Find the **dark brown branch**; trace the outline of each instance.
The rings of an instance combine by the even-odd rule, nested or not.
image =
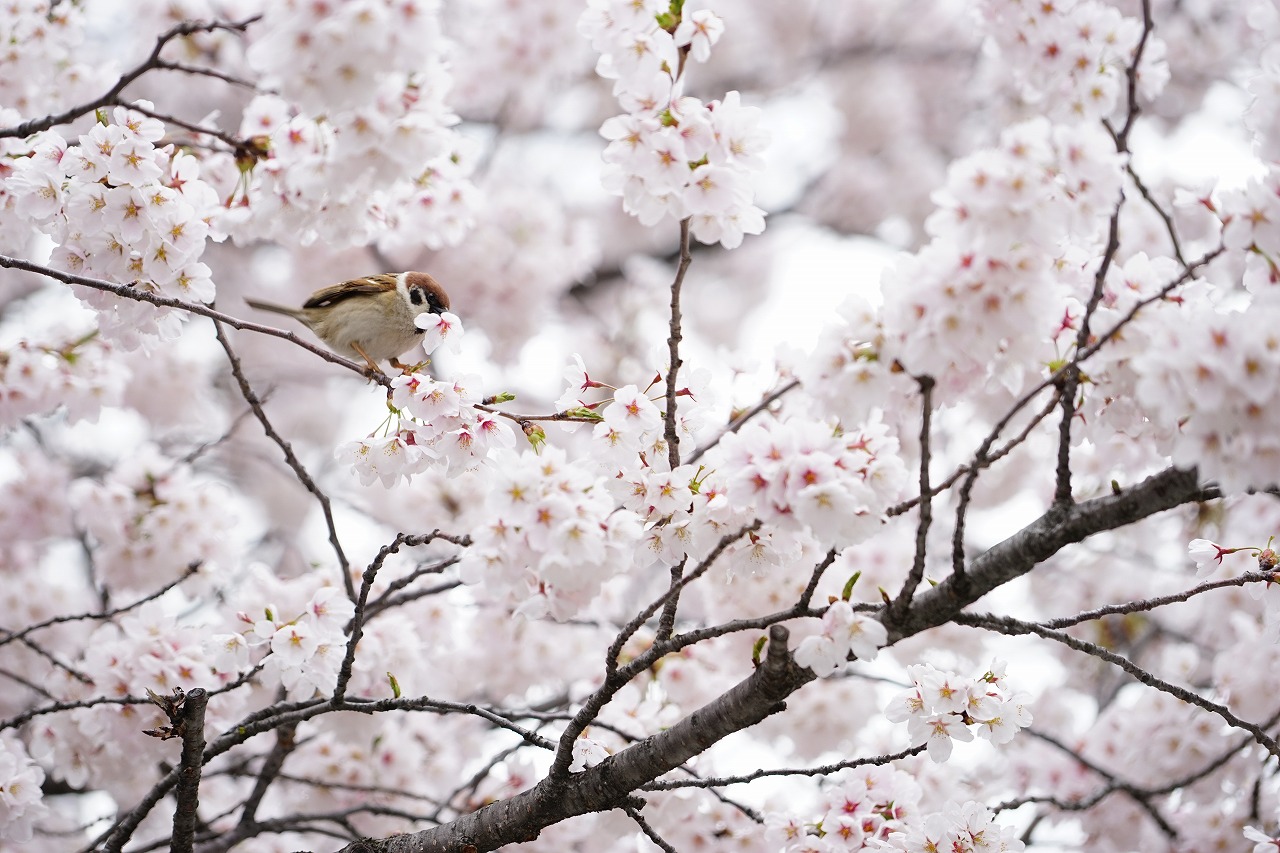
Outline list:
[[[148,602],[159,598],[195,574],[199,569],[201,563],[191,563],[187,568],[183,575],[160,588],[154,592],[127,605],[106,611],[53,617],[15,632],[6,632],[5,636],[0,637],[0,647],[14,640],[21,640],[31,633],[53,625],[84,620],[105,620],[129,611]],[[0,631],[6,630],[0,627]]]
[[[173,824],[172,853],[191,853],[197,824],[199,800],[199,788],[203,764],[205,712],[208,700],[208,692],[201,688],[194,688],[186,693],[181,709],[182,747],[179,774],[175,794],[176,807]]]
[[[1113,530],[1180,505],[1221,497],[1216,489],[1200,487],[1196,470],[1170,468],[1120,492],[1067,506],[1055,505],[1038,519],[972,561],[965,575],[948,577],[936,586],[917,596],[907,617],[899,622],[887,625],[891,642],[951,621],[962,609],[992,590],[1030,571],[1038,564],[1063,548],[1104,530]]]
[[[889,611],[894,619],[900,619],[906,612],[916,589],[924,576],[929,531],[932,519],[932,492],[930,482],[932,393],[935,382],[929,375],[915,378],[921,393],[920,459],[919,466],[919,511],[913,564],[897,597],[892,603]]]
[[[261,401],[252,388],[242,368],[241,363],[230,343],[220,322],[215,319],[214,324],[217,339],[228,359],[231,370],[243,397],[262,426],[266,435],[282,451],[286,463],[299,481],[316,499],[321,508],[328,532],[329,541],[337,559],[348,599],[355,601],[354,583],[351,578],[350,566],[338,535],[329,497],[317,485],[295,454],[290,443],[278,433],[264,411]]]
[[[783,708],[782,699],[814,677],[809,670],[797,667],[786,648],[789,633],[779,625],[772,629],[768,653],[758,668],[738,685],[670,728],[605,759],[602,763],[566,778],[548,777],[531,789],[461,817],[445,826],[379,840],[366,840],[344,848],[344,853],[447,853],[473,848],[478,853],[495,850],[510,843],[535,837],[541,829],[574,816],[631,804],[632,792],[666,772],[676,768],[731,733],[752,726]]]
[[[1280,757],[1280,744],[1260,727],[1237,716],[1225,706],[1208,700],[1189,690],[1163,680],[1125,658],[1098,645],[1078,639],[1066,633],[1051,630],[1030,622],[996,615],[959,613],[953,618],[957,623],[990,629],[1010,635],[1032,634],[1052,640],[1120,667],[1141,683],[1168,694],[1184,702],[1215,714],[1233,726],[1251,734],[1255,740],[1274,756]]]
[[[665,383],[666,387],[665,437],[668,444],[668,460],[673,471],[680,463],[678,424],[676,399],[678,391],[678,372],[681,365],[679,346],[682,340],[682,320],[680,299],[683,281],[692,259],[690,248],[690,224],[687,218],[680,222],[680,253],[676,274],[671,286],[670,325],[668,344],[669,365]]]
[[[71,122],[100,108],[113,104],[124,89],[148,71],[159,67],[160,54],[168,43],[174,39],[199,33],[221,30],[232,32],[244,32],[248,26],[261,18],[260,13],[238,22],[218,21],[207,22],[193,21],[180,23],[159,36],[149,56],[140,64],[121,76],[107,92],[95,99],[57,114],[31,120],[10,128],[0,128],[0,138],[23,138],[40,131]]]
[[[254,332],[286,340],[330,362],[346,368],[370,380],[389,387],[390,379],[384,375],[370,371],[367,367],[337,355],[323,347],[309,342],[291,332],[239,319],[202,304],[146,292],[131,285],[124,285],[64,272],[23,260],[0,255],[0,266],[39,274],[68,284],[82,286],[160,307],[182,310],[218,321],[238,330]]]

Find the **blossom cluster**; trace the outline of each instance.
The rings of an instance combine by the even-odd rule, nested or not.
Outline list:
[[[451,477],[484,464],[495,450],[514,447],[515,434],[500,416],[480,406],[483,398],[472,389],[477,381],[474,377],[460,377],[450,382],[437,380],[425,373],[416,370],[404,372],[392,380],[388,402],[396,429],[343,444],[334,451],[337,457],[350,465],[366,486],[378,481],[388,488],[433,466],[443,468]],[[457,316],[449,312],[439,315],[424,311],[415,322],[424,330],[423,347],[427,355],[445,344],[455,350],[463,333]]]
[[[768,141],[758,108],[743,106],[738,91],[729,91],[723,99],[708,103],[682,94],[686,57],[705,62],[725,26],[715,13],[703,9],[677,19],[666,0],[592,0],[579,22],[579,29],[601,55],[596,73],[615,82],[613,91],[626,113],[606,120],[599,131],[610,142],[604,153],[606,190],[623,197],[624,209],[649,226],[669,216],[679,221],[691,216],[691,231],[698,240],[733,248],[741,244],[744,235],[763,232],[764,212],[753,204],[752,174],[763,166],[762,152]]]
[[[36,542],[51,537],[66,536],[72,534],[71,514],[65,500],[70,481],[70,475],[64,463],[35,450],[17,453],[0,455],[0,464],[9,469],[9,477],[0,477],[0,540],[8,548],[19,542]],[[48,602],[32,601],[37,606]]]
[[[1196,317],[1196,323],[1163,323],[1153,328],[1149,347],[1134,357],[1137,401],[1151,421],[1167,430],[1177,430],[1164,448],[1178,465],[1199,467],[1201,475],[1218,481],[1227,491],[1240,491],[1250,486],[1265,486],[1280,480],[1280,440],[1268,417],[1280,400],[1280,331],[1280,300],[1255,300],[1237,310],[1214,306],[1201,296],[1181,306]]]
[[[83,102],[100,85],[91,68],[79,60],[84,36],[85,10],[78,4],[51,3],[47,0],[11,0],[0,6],[0,43],[6,46],[0,57],[0,105],[16,111],[17,115],[5,117],[0,126],[16,125],[20,119],[55,112],[73,103]]]
[[[754,569],[797,556],[802,547],[840,548],[864,540],[880,529],[886,508],[897,498],[906,480],[906,468],[898,453],[898,443],[877,415],[853,429],[801,418],[762,418],[722,437],[699,463],[670,467],[664,413],[650,397],[652,390],[630,385],[614,388],[612,400],[588,405],[582,398],[589,389],[609,386],[590,378],[580,360],[566,374],[572,385],[559,404],[599,408],[599,420],[592,433],[595,455],[610,475],[608,487],[624,508],[635,513],[645,525],[645,543],[652,559],[674,564],[687,556],[702,560],[721,544],[728,544],[725,563]],[[693,370],[689,385],[677,392],[676,430],[686,451],[712,398],[709,372]],[[746,529],[761,526],[758,533]]]
[[[593,444],[602,463],[607,466],[629,467],[635,465],[639,455],[651,458],[660,471],[666,458],[665,414],[648,395],[651,391],[632,384],[616,388],[612,399],[600,411],[600,420],[593,429]],[[591,381],[583,370],[584,383]],[[561,402],[566,402],[570,397],[562,397]]]
[[[528,450],[522,454],[506,453],[491,473],[494,482],[485,499],[485,524],[472,533],[473,544],[463,555],[458,569],[464,582],[480,585],[487,597],[501,601],[533,619],[548,616],[561,621],[573,617],[591,602],[609,577],[632,566],[641,531],[636,515],[628,510],[616,508],[605,477],[587,472],[584,466],[571,463],[562,449],[549,445],[539,456]]]
[[[973,741],[975,734],[998,745],[1009,742],[1020,729],[1029,726],[1032,720],[1025,695],[1010,691],[1005,678],[1005,665],[997,660],[986,673],[975,678],[968,678],[924,664],[907,667],[913,686],[894,698],[885,710],[885,717],[892,722],[907,722],[908,734],[914,746],[926,744],[930,756],[936,763],[946,761],[950,756],[954,741]]]
[[[302,612],[288,612],[273,604],[266,605],[258,616],[241,614],[240,619],[249,626],[243,632],[212,635],[207,643],[212,667],[222,675],[238,675],[248,670],[255,662],[255,650],[266,650],[261,677],[267,682],[281,686],[291,700],[309,699],[317,693],[333,692],[346,648],[346,628],[354,612],[354,605],[337,587],[321,586],[313,593]]]
[[[1280,171],[1271,164],[1263,175],[1251,178],[1244,187],[1224,192],[1215,212],[1223,220],[1222,245],[1231,252],[1243,254],[1245,265],[1243,284],[1254,297],[1275,301],[1280,300],[1280,198]]]
[[[1255,68],[1245,75],[1247,89],[1252,98],[1249,108],[1244,117],[1246,126],[1252,131],[1257,155],[1265,161],[1274,161],[1280,157],[1280,97],[1280,47],[1275,39],[1280,32],[1280,12],[1273,7],[1259,3],[1252,5],[1248,19],[1249,26],[1262,40],[1263,46]]]
[[[861,660],[874,660],[879,648],[887,642],[887,631],[882,622],[867,614],[855,611],[848,601],[840,600],[830,604],[823,616],[821,633],[803,639],[794,652],[796,663],[811,669],[820,677],[833,674],[844,664],[850,654]]]
[[[204,629],[179,621],[165,603],[151,601],[113,621],[102,623],[83,641],[81,654],[72,660],[76,672],[88,678],[86,683],[57,670],[43,681],[62,699],[146,697],[148,690],[169,697],[175,687],[184,689],[213,682]],[[70,714],[46,715],[32,731],[31,754],[45,766],[57,767],[61,778],[74,787],[92,786],[122,797],[140,796],[149,784],[140,774],[118,772],[120,767],[164,760],[169,751],[159,739],[140,737],[138,731],[169,724],[158,708],[130,703],[121,705],[109,704],[82,708]],[[234,701],[212,704],[208,715],[210,728],[228,723],[238,704]]]
[[[469,381],[464,379],[442,382],[422,374],[407,374],[393,380],[392,399],[395,406],[413,417],[399,417],[396,431],[380,436],[373,436],[344,444],[337,449],[337,456],[351,464],[365,486],[378,480],[388,489],[402,478],[406,480],[432,466],[441,467],[452,475],[471,470],[488,460],[496,450],[514,448],[515,434],[501,417],[476,407],[481,398],[468,390]]]
[[[987,33],[999,46],[1004,62],[1013,67],[1024,97],[1041,108],[1053,120],[1087,120],[1105,118],[1114,112],[1127,86],[1126,72],[1142,37],[1142,21],[1124,15],[1112,5],[1094,0],[1077,2],[1028,4],[1011,0],[984,0],[980,7],[988,22]],[[1162,41],[1148,34],[1137,71],[1138,91],[1143,97],[1152,98],[1160,92],[1170,77]]]
[[[786,853],[874,849],[896,832],[901,832],[921,821],[920,804],[923,792],[919,784],[911,774],[888,766],[873,765],[844,774],[823,792],[823,813],[816,821],[804,822],[783,813],[772,813],[766,816],[766,838]]]
[[[579,4],[550,4],[537,0],[472,0],[466,9],[472,14],[451,16],[449,33],[459,44],[452,62],[456,84],[455,103],[468,120],[499,118],[504,127],[520,130],[540,125],[565,91],[565,84],[587,72],[593,59],[586,45],[575,38]]]
[[[786,813],[771,813],[766,816],[765,842],[785,853],[837,853],[854,850],[903,851],[947,851],[951,853],[1000,853],[1025,849],[1014,828],[995,824],[993,813],[977,802],[947,802],[941,811],[929,812],[922,807],[923,791],[914,775],[888,766],[868,766],[846,776],[824,791],[824,813],[815,821],[803,821]]]
[[[186,462],[165,457],[152,446],[144,446],[110,470],[101,480],[83,478],[72,483],[69,498],[76,520],[93,542],[95,568],[104,583],[114,589],[143,589],[160,579],[179,577],[189,565],[199,564],[207,575],[217,564],[229,562],[235,555],[236,514],[228,502],[226,490],[218,483],[200,479]]]
[[[869,538],[882,526],[885,510],[898,497],[907,480],[906,467],[898,453],[898,442],[885,425],[875,418],[855,428],[836,429],[819,421],[794,418],[783,421],[769,419],[753,421],[736,433],[724,437],[715,458],[724,465],[724,492],[736,507],[747,506],[771,528],[807,530],[824,548],[843,548]]]
[[[1036,364],[1045,364],[1056,356],[1044,343],[1052,339],[1070,305],[1088,297],[1072,286],[1083,283],[1061,271],[1069,247],[1100,247],[1111,210],[1120,198],[1124,161],[1102,130],[1088,125],[1051,125],[1046,119],[1033,119],[1005,130],[997,147],[977,152],[951,165],[946,187],[938,196],[939,208],[926,224],[934,238],[917,254],[903,257],[883,278],[885,343],[879,357],[898,361],[909,373],[933,375],[948,398],[991,380],[1017,390]]]
[[[6,183],[15,214],[35,224],[57,244],[50,264],[70,272],[135,287],[148,292],[195,302],[212,302],[215,292],[209,267],[199,261],[209,238],[221,239],[214,222],[221,209],[216,191],[201,178],[201,165],[195,158],[171,145],[156,147],[166,134],[163,123],[135,110],[117,107],[70,146],[57,131],[45,131],[31,138],[31,154],[13,164],[14,171]],[[144,303],[90,290],[78,295],[98,311],[101,333],[130,350],[150,336],[175,337],[179,328],[177,315]],[[149,102],[138,102],[140,109],[150,109]]]
[[[884,330],[881,314],[861,296],[852,294],[839,307],[836,318],[821,331],[811,354],[796,366],[795,371],[807,394],[817,402],[824,413],[834,416],[843,424],[857,424],[869,419],[874,408],[887,409],[895,400],[904,401],[914,386],[906,376],[883,358]]]
[[[267,5],[246,60],[279,95],[260,94],[244,109],[240,136],[255,142],[260,156],[233,189],[228,232],[246,240],[275,239],[306,244],[318,239],[332,246],[360,245],[390,230],[411,233],[433,247],[456,243],[471,225],[469,165],[458,154],[462,143],[453,128],[457,120],[445,101],[451,82],[445,60],[449,44],[440,31],[439,3],[432,0],[348,0],[331,4],[281,2]]]
[[[124,365],[114,356],[112,344],[96,332],[86,333],[63,328],[45,331],[41,340],[26,339],[0,352],[0,424],[11,425],[32,414],[47,414],[63,406],[68,420],[95,419],[102,407],[116,405],[122,397],[129,375]]]
[[[890,834],[882,850],[909,853],[920,851],[948,851],[952,853],[1016,853],[1025,849],[1025,844],[1020,840],[1018,827],[996,824],[994,812],[980,803],[970,801],[962,803],[949,802],[944,810],[927,815],[921,823],[904,831],[896,831]]]
[[[33,823],[43,817],[48,810],[43,801],[42,785],[45,777],[44,771],[32,760],[21,742],[10,733],[5,733],[0,739],[0,839],[22,843],[31,840]]]
[[[1118,433],[1134,438],[1136,444],[1151,450],[1167,450],[1177,429],[1176,423],[1152,419],[1149,412],[1138,403],[1137,386],[1141,377],[1135,368],[1155,343],[1153,336],[1159,334],[1147,317],[1166,325],[1177,322],[1176,314],[1192,310],[1201,303],[1192,292],[1202,288],[1200,283],[1190,282],[1179,289],[1178,301],[1155,304],[1142,310],[1142,322],[1128,322],[1087,363],[1088,382],[1082,387],[1080,409],[1083,421],[1077,428],[1080,435],[1101,445]],[[1122,324],[1142,301],[1158,300],[1161,292],[1179,280],[1179,268],[1174,258],[1152,257],[1139,251],[1121,262],[1114,261],[1108,269],[1091,325],[1099,336]],[[1077,334],[1082,308],[1064,317],[1058,342],[1067,349]],[[1092,270],[1084,269],[1089,281],[1095,277]]]

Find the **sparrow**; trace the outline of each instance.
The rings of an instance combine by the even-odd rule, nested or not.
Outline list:
[[[415,317],[424,312],[440,314],[450,309],[449,298],[438,282],[429,274],[415,271],[383,273],[350,280],[320,289],[313,293],[299,309],[251,298],[244,301],[255,309],[289,316],[303,323],[337,354],[354,360],[359,355],[374,371],[383,372],[376,362],[386,360],[397,369],[408,369],[397,358],[416,344],[424,330],[415,325]]]

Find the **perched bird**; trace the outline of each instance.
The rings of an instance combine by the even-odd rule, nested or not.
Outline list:
[[[448,295],[433,277],[423,272],[408,271],[399,273],[384,273],[350,280],[318,290],[299,309],[250,298],[244,300],[255,309],[287,315],[300,321],[310,329],[334,352],[348,358],[361,357],[375,371],[381,372],[378,361],[387,360],[398,369],[406,368],[397,358],[418,342],[424,330],[415,326],[415,317],[424,312],[440,314],[450,309]]]

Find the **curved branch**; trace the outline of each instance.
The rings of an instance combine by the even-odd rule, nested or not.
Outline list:
[[[781,625],[772,627],[768,654],[758,669],[727,692],[668,729],[607,758],[603,762],[563,781],[547,778],[529,790],[466,815],[445,826],[379,840],[366,839],[342,849],[346,853],[455,853],[460,850],[493,851],[507,844],[534,838],[543,828],[578,815],[636,804],[631,797],[640,786],[677,767],[728,735],[755,724],[782,709],[785,697],[815,677],[810,670],[797,666],[786,647],[789,634]]]
[[[113,104],[125,88],[148,71],[161,67],[160,53],[169,42],[177,38],[204,32],[223,30],[233,32],[243,32],[251,24],[261,19],[262,15],[257,14],[240,21],[214,21],[210,22],[192,21],[180,23],[159,36],[151,53],[143,62],[121,76],[107,92],[97,98],[54,115],[28,121],[10,128],[0,128],[0,138],[21,138],[71,122],[100,108]]]
[[[1215,487],[1201,488],[1197,471],[1172,467],[1116,494],[1070,505],[1055,504],[1038,519],[972,561],[964,574],[950,576],[939,584],[917,596],[908,614],[900,620],[888,620],[890,644],[953,620],[961,610],[992,590],[1032,570],[1035,566],[1061,549],[1102,531],[1117,529],[1176,506],[1221,497]]]
[[[143,291],[130,285],[118,284],[65,272],[16,258],[0,255],[0,267],[22,270],[41,275],[69,284],[82,286],[160,307],[182,310],[218,321],[238,330],[248,331],[284,339],[332,363],[342,366],[386,387],[390,387],[390,379],[385,375],[373,372],[366,367],[335,354],[325,348],[307,341],[291,332],[239,319],[203,304],[190,302]]]

